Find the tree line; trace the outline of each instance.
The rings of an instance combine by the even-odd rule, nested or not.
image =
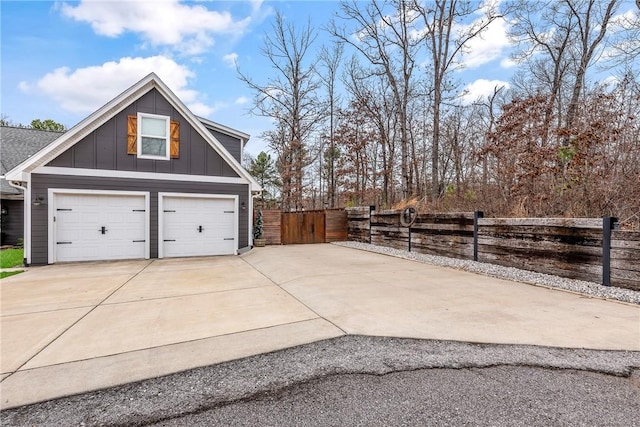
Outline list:
[[[377,0],[365,2],[342,1],[330,22],[319,28],[286,20],[282,13],[277,12],[270,32],[265,35],[262,52],[274,71],[262,81],[238,69],[239,77],[254,91],[253,113],[271,118],[275,127],[262,135],[274,156],[270,197],[286,210],[359,205],[389,207],[410,202],[432,210],[482,210],[493,216],[588,216],[617,215],[626,223],[640,223],[640,91],[638,55],[640,51],[640,14],[622,11],[622,0],[552,0],[537,2],[480,2],[456,0]],[[501,20],[510,24],[509,38],[515,48],[512,59],[518,69],[508,86],[496,86],[491,95],[464,103],[463,86],[456,73],[490,26]],[[314,46],[321,30],[331,35],[330,45]]]

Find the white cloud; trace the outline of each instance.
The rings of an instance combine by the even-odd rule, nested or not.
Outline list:
[[[518,65],[518,62],[511,58],[508,57],[501,60],[500,65],[503,68],[512,68]]]
[[[234,53],[227,54],[222,57],[224,58],[222,58],[226,65],[232,68],[235,68],[237,63],[238,58],[238,54],[234,52]]]
[[[496,59],[503,55],[503,51],[511,45],[507,34],[508,24],[504,19],[500,18],[493,21],[480,36],[471,39],[467,45],[468,48],[461,57],[461,61],[467,69],[473,69]]]
[[[91,113],[151,72],[155,72],[170,89],[195,113],[201,115],[211,114],[216,108],[207,106],[201,101],[199,92],[188,88],[188,80],[196,75],[186,67],[165,56],[153,56],[151,57],[122,58],[117,62],[107,62],[101,65],[82,68],[72,70],[67,67],[58,68],[44,76],[34,83],[20,82],[19,88],[25,92],[43,94],[56,100],[63,109],[76,113]]]
[[[243,105],[249,102],[249,100],[247,97],[241,96],[237,98],[234,103],[237,105]]]
[[[493,94],[494,89],[497,87],[504,87],[508,89],[510,86],[508,82],[499,80],[478,79],[466,86],[461,97],[462,103],[465,105],[471,104],[480,98],[484,98]]]
[[[204,5],[186,5],[177,0],[126,1],[83,0],[78,5],[65,3],[60,6],[61,13],[75,20],[89,23],[97,34],[109,37],[117,37],[128,31],[139,34],[144,40],[154,46],[171,46],[184,54],[197,55],[214,44],[213,34],[230,34],[237,35],[243,33],[251,21],[251,16],[237,21],[228,11],[219,12],[207,9]]]

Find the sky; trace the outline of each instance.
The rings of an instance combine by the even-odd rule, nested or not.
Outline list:
[[[149,73],[154,71],[187,106],[195,114],[252,135],[246,150],[254,156],[267,147],[259,134],[271,128],[271,120],[250,114],[252,92],[238,77],[236,67],[257,81],[263,81],[273,72],[260,51],[264,34],[270,30],[276,8],[282,12],[285,19],[302,24],[309,20],[318,33],[315,49],[331,39],[322,29],[338,9],[337,1],[182,1],[178,0],[40,1],[2,1],[0,2],[1,62],[0,113],[14,123],[28,124],[34,119],[52,119],[70,128]],[[507,86],[516,65],[509,58],[511,46],[507,37],[508,23],[501,20],[493,23],[483,38],[474,42],[470,53],[463,58],[465,68],[456,74],[466,91],[462,102],[471,102],[479,96],[489,94],[497,84]]]

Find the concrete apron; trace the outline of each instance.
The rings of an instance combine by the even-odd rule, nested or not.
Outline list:
[[[331,245],[261,247],[241,256],[71,264],[32,268],[27,272],[1,281],[1,405],[3,409],[145,379],[348,334],[455,340],[488,343],[529,344],[562,347],[640,351],[640,307],[512,282]]]

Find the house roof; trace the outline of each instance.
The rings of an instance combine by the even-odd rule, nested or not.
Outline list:
[[[61,136],[63,132],[48,131],[29,128],[0,126],[0,175],[4,176],[9,171],[54,141]],[[0,180],[1,192],[4,194],[22,194],[19,190],[10,186],[6,180]]]
[[[6,180],[24,181],[24,174],[32,172],[39,167],[45,165],[71,147],[135,101],[154,88],[160,92],[181,115],[188,121],[234,170],[241,177],[246,179],[253,191],[262,189],[258,183],[207,129],[201,120],[197,118],[167,86],[159,78],[155,73],[151,73],[97,110],[61,136],[53,143],[48,145],[37,153],[17,165],[6,173]],[[221,126],[210,121],[210,125]]]
[[[249,134],[243,132],[210,120],[202,117],[196,116],[206,127],[211,128],[218,131],[240,139],[245,143],[249,140],[250,136]]]

